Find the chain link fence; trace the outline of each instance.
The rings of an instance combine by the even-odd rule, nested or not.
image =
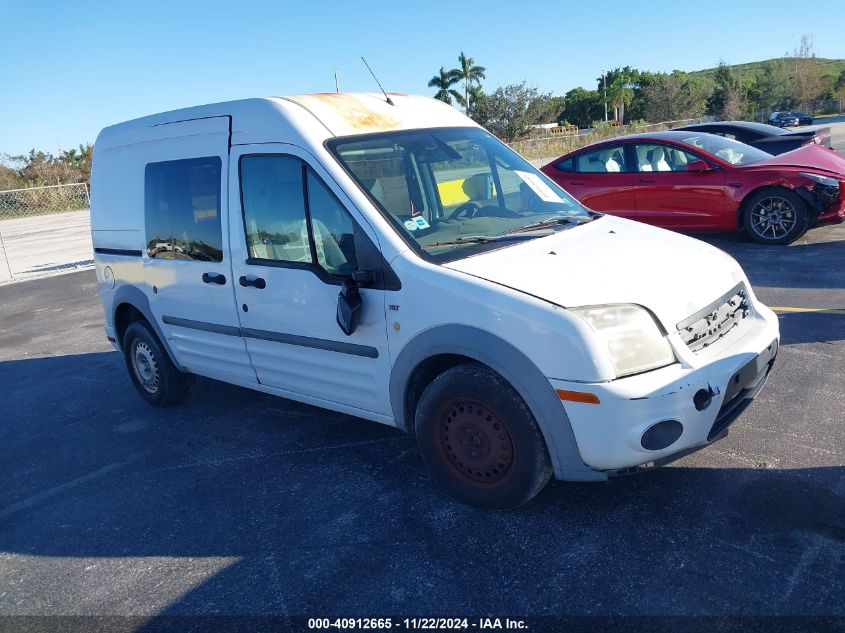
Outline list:
[[[19,280],[52,273],[63,270],[87,267],[93,265],[90,228],[89,193],[87,183],[70,184],[0,191],[0,283]]]
[[[44,215],[89,209],[90,203],[87,183],[78,183],[60,185],[37,187],[0,191],[0,220]]]

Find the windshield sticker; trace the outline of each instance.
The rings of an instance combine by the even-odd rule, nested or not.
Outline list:
[[[531,189],[542,201],[556,203],[564,203],[564,200],[557,194],[537,175],[529,172],[514,170],[515,174],[528,185]]]
[[[417,228],[422,229],[426,229],[431,227],[424,217],[420,216],[415,216],[411,221],[415,223]]]
[[[406,229],[410,231],[416,231],[418,227],[416,222],[413,220],[407,220],[403,222],[403,224]]]

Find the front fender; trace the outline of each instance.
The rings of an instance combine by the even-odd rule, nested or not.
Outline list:
[[[586,466],[581,458],[568,417],[562,404],[549,381],[530,359],[508,342],[487,331],[467,325],[449,324],[434,327],[423,331],[410,340],[399,353],[392,367],[389,386],[391,406],[398,426],[408,431],[407,414],[405,408],[407,388],[414,371],[425,359],[442,354],[455,354],[467,357],[486,365],[506,379],[522,397],[534,416],[544,436],[556,477],[563,480],[582,481],[606,480],[607,475]]]

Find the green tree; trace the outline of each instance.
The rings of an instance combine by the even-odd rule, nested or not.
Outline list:
[[[654,123],[700,117],[705,113],[710,92],[704,84],[680,71],[676,71],[672,73],[655,75],[647,85],[643,87],[641,97],[644,103],[643,110],[646,119]]]
[[[610,107],[614,108],[614,118],[622,122],[626,119],[625,114],[626,109],[633,104],[638,94],[638,90],[645,76],[650,75],[629,66],[616,68],[597,78],[597,90],[602,96],[602,101],[604,101],[605,90],[607,95],[607,101]]]
[[[603,95],[598,91],[592,91],[579,87],[571,90],[564,95],[564,100],[565,104],[562,116],[558,113],[558,120],[566,120],[580,127],[588,127],[595,120],[603,118]]]
[[[437,92],[433,97],[451,105],[453,97],[461,106],[465,103],[460,93],[451,87],[456,84],[458,80],[452,75],[450,71],[446,71],[444,67],[441,67],[438,75],[433,76],[428,83],[428,87],[436,88]]]
[[[794,82],[785,59],[774,59],[762,63],[761,71],[757,76],[750,94],[751,99],[761,108],[772,110],[786,109],[792,107],[794,99]]]
[[[475,119],[481,103],[486,96],[479,84],[471,87],[468,93],[468,100],[465,106],[466,108],[466,114],[472,118]]]
[[[715,89],[708,103],[708,110],[711,114],[719,116],[726,120],[738,119],[745,116],[747,108],[747,88],[733,69],[721,59],[715,73]]]
[[[463,80],[464,86],[464,101],[465,107],[468,107],[472,86],[481,86],[481,80],[485,79],[486,68],[482,66],[476,65],[474,60],[461,52],[458,58],[459,66],[449,72],[450,77],[454,79],[454,84]]]
[[[532,125],[547,122],[554,117],[553,107],[550,94],[540,93],[536,87],[528,87],[524,81],[519,84],[512,84],[500,87],[494,92],[485,96],[479,104],[476,121],[504,141],[511,142],[529,135],[532,129]]]

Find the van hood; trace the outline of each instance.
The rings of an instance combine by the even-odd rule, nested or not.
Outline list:
[[[737,262],[727,254],[701,241],[675,233],[618,217],[604,216],[589,223],[563,230],[549,236],[535,239],[449,263],[445,266],[528,294],[563,307],[626,303],[641,305],[651,310],[671,333],[678,323],[713,302],[746,278]]]

